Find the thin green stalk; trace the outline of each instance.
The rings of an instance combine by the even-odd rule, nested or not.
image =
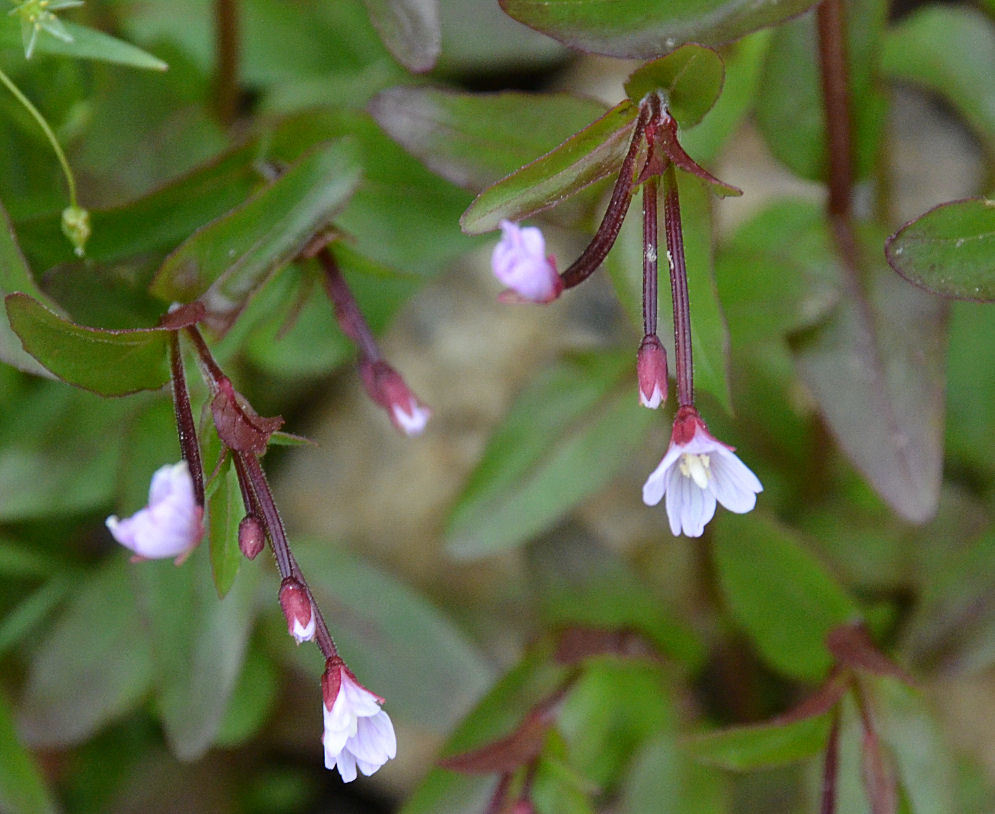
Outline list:
[[[39,125],[48,139],[58,159],[64,173],[69,191],[70,204],[73,208],[78,207],[75,179],[66,157],[53,131],[47,121],[32,103],[4,72],[0,69],[0,80],[31,115]]]

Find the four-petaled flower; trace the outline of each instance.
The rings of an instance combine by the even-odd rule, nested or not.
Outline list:
[[[151,482],[148,505],[123,521],[116,516],[107,517],[106,524],[116,541],[134,552],[139,558],[150,559],[176,557],[178,563],[195,547],[204,534],[203,519],[203,508],[196,503],[193,483],[187,464],[185,460],[173,465],[166,465],[155,472]]]
[[[492,256],[492,270],[499,281],[509,288],[499,296],[504,301],[517,301],[547,303],[556,299],[563,290],[563,283],[557,271],[553,257],[545,255],[545,239],[537,227],[522,227],[503,219],[500,223],[502,238],[494,248]]]
[[[371,775],[396,754],[396,738],[390,718],[380,707],[384,700],[364,688],[355,678],[339,657],[328,659],[322,681],[324,724],[323,741],[326,769],[337,768],[344,782],[352,782],[357,776],[357,767],[365,775]]]
[[[694,407],[686,406],[679,409],[674,424],[670,445],[660,464],[650,475],[643,487],[643,500],[648,505],[657,505],[666,494],[666,508],[672,533],[676,536],[682,533],[690,537],[702,536],[705,524],[713,517],[717,502],[735,513],[746,513],[754,508],[757,494],[764,488],[752,471],[734,454],[733,449],[713,437]]]

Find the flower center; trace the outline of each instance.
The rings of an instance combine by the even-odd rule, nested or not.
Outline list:
[[[680,461],[679,467],[681,474],[692,479],[696,485],[703,489],[707,487],[708,480],[710,476],[710,462],[708,454],[700,454],[684,453]]]

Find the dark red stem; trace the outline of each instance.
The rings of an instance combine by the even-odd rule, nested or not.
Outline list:
[[[220,120],[226,125],[232,124],[236,118],[238,105],[238,69],[239,55],[238,32],[238,0],[215,0],[216,49],[217,65],[215,92],[217,111]]]
[[[342,330],[356,345],[363,358],[371,363],[382,359],[382,354],[370,328],[344,278],[332,252],[326,246],[318,252],[317,257],[324,270],[323,279],[326,291],[332,303],[337,322]]]
[[[655,176],[646,180],[643,186],[643,335],[655,335],[657,331],[658,313],[658,223],[657,213],[658,201],[658,181]]]
[[[838,706],[833,712],[832,722],[827,743],[823,773],[820,814],[835,814],[836,804],[836,796],[839,761],[840,713]]]
[[[575,262],[560,275],[565,288],[571,288],[582,282],[601,265],[617,238],[634,191],[634,165],[641,146],[644,130],[651,114],[647,107],[641,107],[636,121],[628,150],[624,158],[604,216],[592,240]]]
[[[676,172],[672,163],[668,163],[663,175],[664,187],[664,217],[672,293],[676,375],[679,407],[691,406],[694,402],[692,344],[689,297]]]
[[[852,211],[853,162],[852,125],[849,97],[849,85],[845,18],[842,0],[822,0],[817,9],[817,21],[822,94],[825,113],[828,148],[829,197],[828,208],[831,216],[849,219]]]
[[[172,389],[174,409],[182,458],[187,462],[192,479],[196,502],[200,507],[205,505],[205,496],[202,461],[185,376],[177,331],[170,331],[170,356],[172,379]]]

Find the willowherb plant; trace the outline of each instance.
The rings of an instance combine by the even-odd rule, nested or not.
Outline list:
[[[869,0],[766,0],[762,3],[534,0],[490,2],[216,0],[212,21],[193,8],[26,0],[5,15],[10,42],[0,79],[19,107],[4,118],[0,187],[0,407],[0,658],[4,665],[0,710],[0,809],[14,812],[137,808],[146,786],[161,811],[190,807],[182,794],[226,810],[338,810],[349,793],[373,813],[389,795],[405,813],[860,811],[931,814],[990,810],[995,783],[968,748],[948,746],[952,675],[986,678],[991,668],[995,406],[991,315],[983,305],[995,296],[994,118],[995,30],[992,7],[925,6],[907,14]],[[289,488],[289,534],[267,474],[283,477],[272,447],[308,444],[294,433],[322,402],[347,410],[339,387],[362,389],[381,415],[351,453],[329,444],[343,477]],[[934,115],[948,129],[912,170],[939,165],[968,130],[965,188],[940,189],[948,170],[911,204],[899,195],[909,134],[888,127],[889,104],[924,86],[948,107],[914,96],[920,128]],[[543,81],[584,52],[632,60],[610,106],[568,93],[456,90]],[[812,193],[762,204],[730,227],[728,196],[756,200],[758,183],[738,154],[757,141]],[[464,333],[390,364],[377,337],[406,302],[418,312],[416,334],[439,343],[468,312]],[[538,303],[543,309],[489,311],[457,274],[430,282],[476,248],[488,253],[500,303]],[[314,504],[355,535],[357,552],[295,532],[303,505]],[[163,741],[181,761],[228,749],[209,777],[181,768],[184,784],[154,770]],[[462,392],[481,417],[511,403],[486,440],[450,394]],[[68,206],[36,141],[39,127],[55,152],[68,192]],[[360,545],[364,515],[391,544],[376,554]],[[430,392],[434,413],[409,387],[399,370]],[[528,377],[521,370],[557,354],[556,360]],[[447,393],[442,370],[462,365]],[[294,448],[283,461],[320,454]],[[531,326],[517,347],[514,324]]]

